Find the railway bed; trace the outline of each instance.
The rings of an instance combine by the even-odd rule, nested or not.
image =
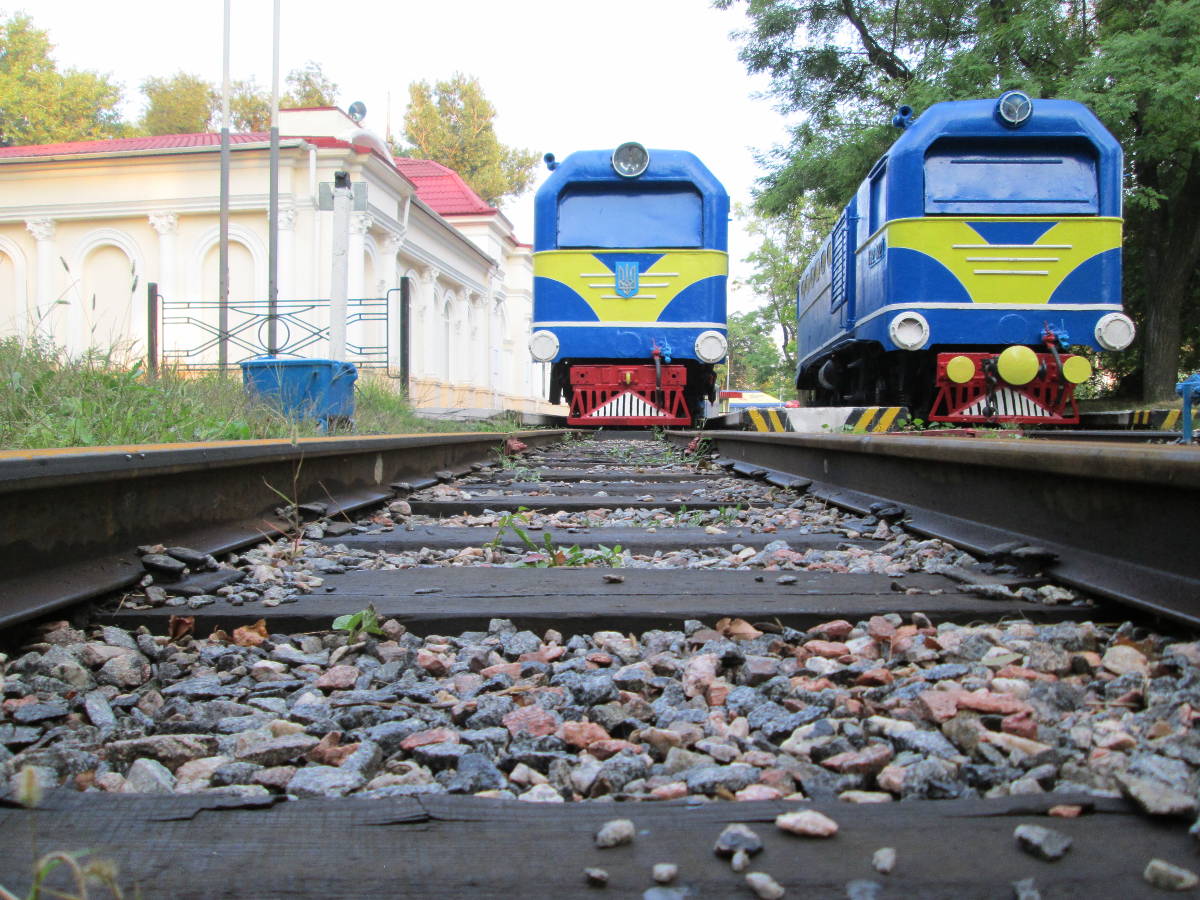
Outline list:
[[[921,509],[862,505],[867,494],[811,480],[805,464],[777,469],[781,445],[753,459],[743,438],[683,461],[660,442],[619,436],[484,460],[440,446],[439,478],[408,468],[386,500],[351,511],[370,489],[328,485],[316,520],[269,544],[215,547],[225,568],[120,591],[85,615],[9,628],[0,757],[11,795],[0,803],[0,885],[23,892],[41,853],[86,848],[116,864],[119,882],[148,896],[573,896],[755,896],[712,844],[730,822],[749,825],[765,847],[748,862],[797,896],[1007,897],[1029,878],[1042,896],[1157,894],[1142,875],[1151,858],[1190,866],[1199,745],[1191,737],[1193,706],[1200,707],[1200,649],[1179,623],[1145,617],[1158,608],[1141,596],[1136,623],[1109,599],[1053,583],[1059,561],[1043,549],[982,559],[908,528]],[[1073,841],[1054,863],[1021,850],[1013,835],[1018,825],[1043,825]],[[834,838],[798,837],[775,827],[780,812],[817,809],[838,822]],[[592,838],[606,821],[632,819],[633,843],[600,850]],[[383,634],[350,637],[329,625],[371,607]],[[33,777],[48,783],[36,810],[15,802]],[[671,884],[655,885],[650,868],[667,861],[680,869]],[[871,861],[885,846],[896,850],[896,867],[885,875]],[[607,888],[588,887],[584,869],[606,869]]]

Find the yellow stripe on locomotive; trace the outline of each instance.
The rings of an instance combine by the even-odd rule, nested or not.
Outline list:
[[[540,251],[533,256],[535,278],[543,278],[559,283],[581,298],[594,313],[598,322],[654,322],[680,293],[704,279],[728,275],[728,253],[715,250],[643,250],[597,251],[572,249]],[[623,257],[660,257],[639,273],[635,294],[627,297],[618,295],[615,271],[601,259],[618,253]]]
[[[923,218],[895,220],[887,224],[876,237],[892,249],[907,249],[923,254],[942,264],[962,285],[971,301],[978,303],[1046,304],[1065,279],[1086,261],[1107,251],[1121,248],[1122,219],[1106,217],[1065,218],[1048,227],[1034,242],[1019,244],[988,243],[970,224],[981,216],[959,218]],[[988,222],[1047,224],[1045,219],[1021,217],[989,217]]]

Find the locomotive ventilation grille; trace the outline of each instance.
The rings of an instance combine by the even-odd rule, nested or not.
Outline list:
[[[596,418],[605,417],[667,417],[667,413],[649,403],[640,396],[631,392],[623,392],[594,409],[586,417]]]
[[[1038,418],[1059,418],[1055,414],[1045,408],[1026,395],[1003,387],[996,390],[991,397],[984,396],[969,406],[959,411],[958,415],[975,416],[985,416],[985,406],[991,405],[994,416]]]

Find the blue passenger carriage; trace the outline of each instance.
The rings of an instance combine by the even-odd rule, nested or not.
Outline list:
[[[552,172],[535,198],[534,305],[530,350],[535,360],[552,363],[550,402],[568,401],[570,425],[687,425],[699,418],[704,398],[715,399],[714,366],[725,358],[728,201],[724,188],[692,153],[649,149],[629,142],[612,151],[580,151],[559,163],[547,155]]]
[[[1089,360],[1068,350],[1078,344],[1096,350],[1122,350],[1132,342],[1135,328],[1121,307],[1122,157],[1120,145],[1086,107],[1068,100],[1034,100],[1014,90],[998,99],[938,103],[914,120],[906,107],[894,120],[904,132],[868,174],[802,276],[798,296],[798,388],[813,390],[817,404],[898,404],[934,421],[1077,423],[1075,386],[1092,376]]]

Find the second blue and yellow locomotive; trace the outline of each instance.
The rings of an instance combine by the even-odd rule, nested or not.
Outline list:
[[[1132,342],[1135,328],[1121,308],[1122,156],[1119,144],[1087,108],[1072,101],[1036,100],[1013,90],[996,99],[936,103],[915,120],[905,107],[894,120],[904,133],[873,167],[802,276],[798,294],[798,388],[813,391],[817,405],[904,405],[930,421],[1067,423],[1078,421],[1074,389],[1093,374],[1089,360],[1068,350],[1078,344],[1097,350],[1122,350]]]
[[[650,150],[632,141],[612,151],[580,151],[559,163],[547,154],[552,171],[535,198],[534,295],[530,349],[535,361],[551,363],[550,401],[568,401],[570,425],[688,425],[700,417],[705,396],[714,400],[714,366],[725,358],[728,197],[723,187],[693,154],[682,151]]]

